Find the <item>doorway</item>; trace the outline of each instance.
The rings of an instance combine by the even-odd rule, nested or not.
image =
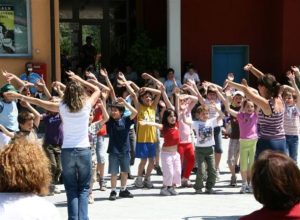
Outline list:
[[[214,45],[212,48],[212,82],[222,86],[227,77],[227,73],[234,73],[235,81],[239,83],[244,78],[248,79],[248,75],[243,69],[244,65],[246,65],[249,61],[249,45]]]

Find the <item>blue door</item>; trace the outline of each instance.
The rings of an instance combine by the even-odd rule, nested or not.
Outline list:
[[[245,66],[248,62],[248,46],[213,46],[212,51],[212,82],[222,86],[226,78],[228,73],[234,73],[235,78],[234,81],[236,82],[240,82],[244,78],[248,79],[248,74],[243,70],[244,64]]]

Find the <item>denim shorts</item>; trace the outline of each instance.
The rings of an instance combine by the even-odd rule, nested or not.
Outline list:
[[[120,154],[110,153],[109,156],[109,164],[108,173],[111,174],[117,174],[121,172],[129,173],[130,162],[130,158],[129,151],[128,153]]]
[[[156,157],[156,143],[136,143],[136,158],[146,159],[148,158],[152,158]]]

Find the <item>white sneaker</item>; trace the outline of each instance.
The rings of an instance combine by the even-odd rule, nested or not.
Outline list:
[[[169,187],[168,190],[171,195],[177,195],[180,194],[176,191],[174,187]]]
[[[88,202],[89,204],[93,204],[94,202],[94,198],[92,194],[89,194]]]
[[[168,189],[167,187],[163,187],[162,189],[161,187],[160,194],[160,195],[167,196],[171,196],[171,194]]]
[[[138,176],[135,180],[134,185],[138,188],[143,188],[144,186],[142,177]]]
[[[248,185],[244,183],[243,183],[241,188],[240,193],[243,194],[247,193],[247,191]]]
[[[147,178],[149,179],[144,179],[144,182],[143,180],[144,187],[148,188],[149,189],[154,187],[152,182],[151,181],[150,177]]]

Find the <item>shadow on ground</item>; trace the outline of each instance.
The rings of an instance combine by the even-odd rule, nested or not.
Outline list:
[[[237,220],[242,216],[190,216],[188,217],[183,217],[182,220]]]

